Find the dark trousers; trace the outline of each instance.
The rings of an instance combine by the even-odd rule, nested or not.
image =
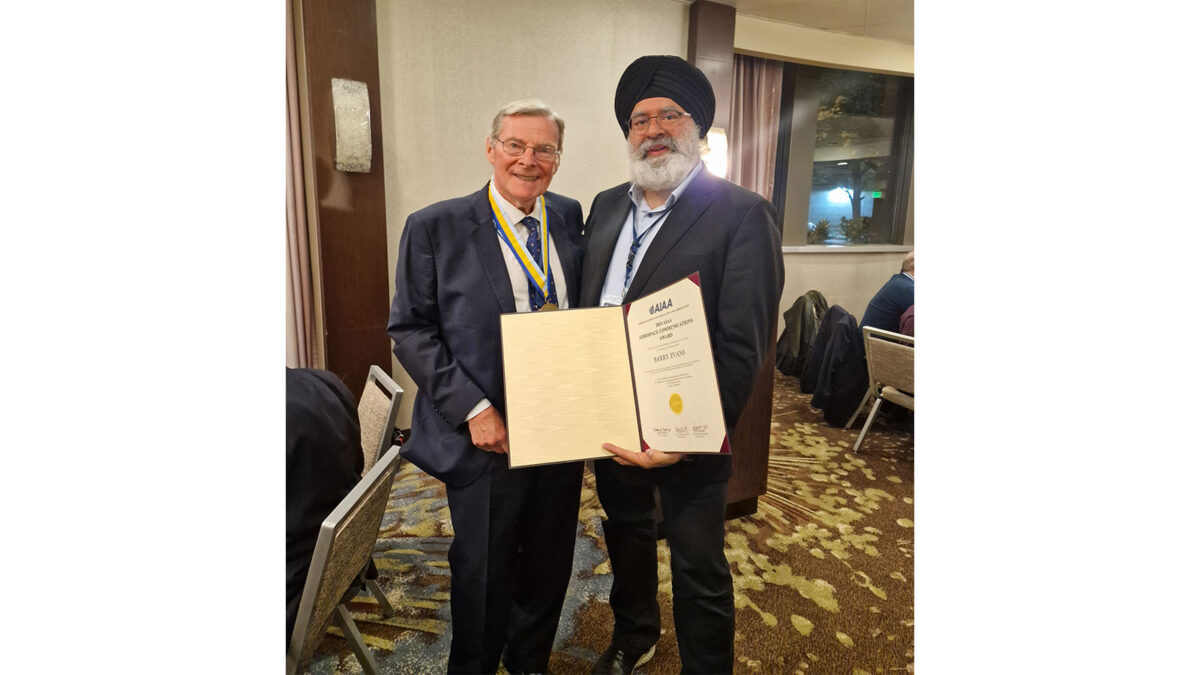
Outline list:
[[[572,567],[583,469],[582,463],[508,469],[505,455],[494,455],[491,467],[475,482],[461,487],[446,486],[454,537],[450,550],[452,634],[448,673],[496,673],[503,652],[506,668],[511,672],[546,672]]]
[[[724,554],[725,515],[727,480],[703,484],[658,484],[665,532],[670,552],[675,629],[684,673],[731,673],[733,668],[734,604],[731,572]],[[655,644],[660,634],[660,617],[657,596],[657,565],[654,484],[637,485],[624,482],[612,471],[613,461],[595,461],[597,492],[606,516],[604,536],[614,576],[609,602],[614,614],[613,644],[630,651],[641,652]]]

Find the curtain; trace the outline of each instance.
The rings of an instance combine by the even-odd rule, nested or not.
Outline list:
[[[307,214],[301,148],[299,109],[299,94],[294,33],[293,2],[287,1],[287,49],[286,60],[287,94],[286,208],[287,230],[287,336],[286,365],[290,367],[318,367],[314,354],[313,337],[315,333],[315,316],[309,250]]]
[[[783,63],[765,59],[734,54],[733,109],[729,138],[730,152],[730,180],[771,200],[773,193],[783,75]]]

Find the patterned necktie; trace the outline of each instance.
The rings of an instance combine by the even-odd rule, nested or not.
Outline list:
[[[539,221],[532,217],[526,217],[520,222],[527,228],[529,233],[526,243],[526,247],[535,264],[540,266],[542,256]],[[532,282],[528,283],[530,311],[538,311],[547,301],[542,295],[536,284]],[[557,305],[558,303],[554,281],[551,270],[543,270],[547,277],[549,302]]]

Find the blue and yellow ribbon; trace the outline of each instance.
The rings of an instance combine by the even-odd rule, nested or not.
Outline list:
[[[541,252],[541,264],[540,268],[530,255],[524,243],[519,239],[499,208],[490,190],[488,196],[493,215],[493,221],[497,230],[514,255],[520,262],[527,276],[537,287],[541,293],[542,298],[547,298],[549,293],[548,286],[547,271],[549,267],[549,245],[547,235],[547,221],[544,197],[539,196],[538,200],[541,210],[540,230]]]

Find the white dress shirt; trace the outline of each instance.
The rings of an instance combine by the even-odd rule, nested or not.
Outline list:
[[[529,281],[521,263],[504,240],[500,232],[496,231],[498,242],[508,271],[517,313],[530,312],[529,293]],[[520,221],[527,217],[532,217],[541,223],[542,209],[535,207],[528,216],[505,199],[494,186],[494,181],[489,181],[489,190],[500,211],[516,235],[522,245],[527,239],[529,231]],[[569,307],[566,280],[552,236],[547,228],[544,246],[548,245],[550,266],[554,278],[557,297],[557,305],[561,310]],[[468,421],[493,404],[485,397],[466,415]]]
[[[664,211],[673,207],[679,198],[699,172],[704,169],[704,163],[699,161],[684,180],[672,192],[664,204],[651,210],[644,198],[644,191],[640,186],[632,185],[629,191],[630,200],[634,206],[627,215],[615,245],[602,291],[600,302],[600,306],[613,306],[623,304],[627,288],[625,284],[628,254],[634,241],[635,226],[638,233],[646,232],[634,259],[629,279],[632,281],[648,248],[669,215],[659,220]],[[645,228],[650,228],[653,223],[653,228],[647,233]]]

